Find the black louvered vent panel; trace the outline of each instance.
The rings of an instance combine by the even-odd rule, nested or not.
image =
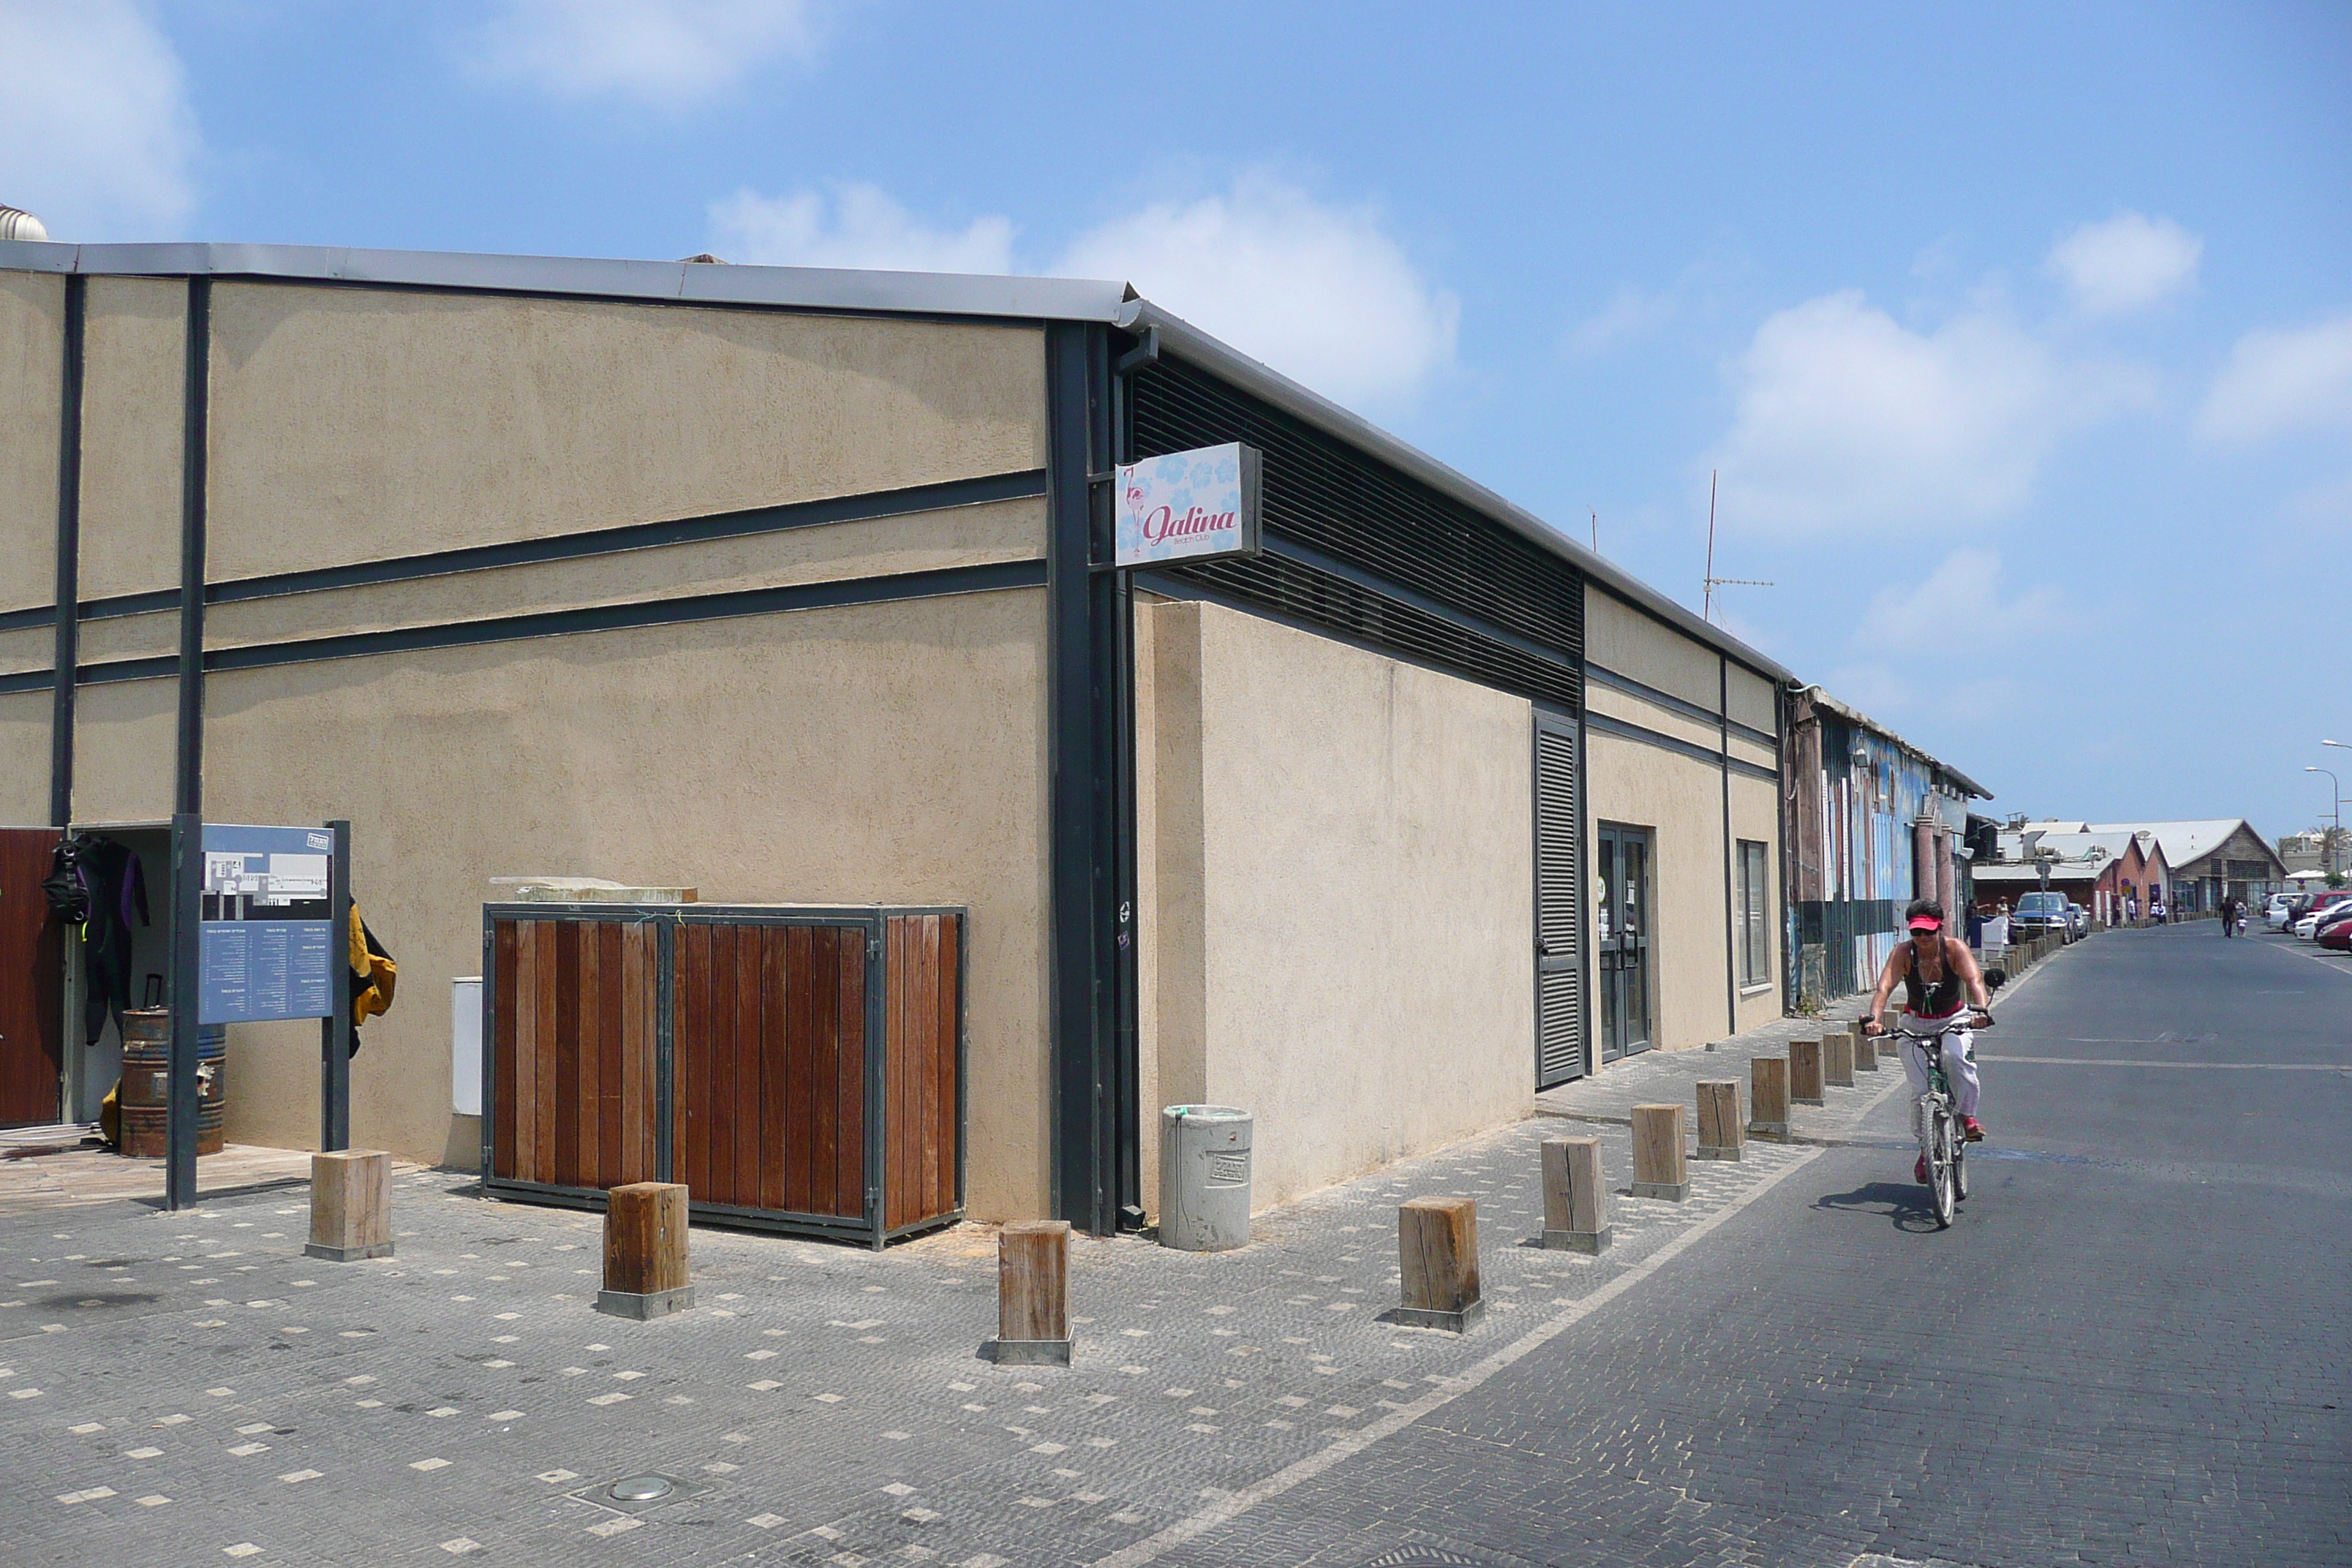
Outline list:
[[[1255,558],[1238,557],[1190,566],[1171,574],[1223,596],[1263,606],[1423,661],[1453,668],[1484,683],[1573,708],[1580,706],[1580,687],[1575,671],[1531,656],[1508,644],[1480,635],[1303,563],[1266,553]]]
[[[1535,739],[1537,916],[1542,949],[1538,955],[1537,1081],[1539,1089],[1580,1075],[1585,1065],[1580,984],[1583,955],[1580,815],[1578,808],[1577,737],[1572,726],[1539,714]]]
[[[1202,372],[1165,358],[1133,376],[1131,408],[1135,454],[1151,456],[1240,439],[1262,450],[1264,520],[1266,530],[1447,607],[1552,648],[1572,663],[1582,659],[1582,577],[1575,567],[1488,518]]]

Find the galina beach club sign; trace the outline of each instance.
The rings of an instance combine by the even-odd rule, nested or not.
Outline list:
[[[1256,448],[1235,443],[1150,458],[1118,468],[1115,564],[1122,568],[1170,562],[1257,552],[1259,545],[1260,454]]]

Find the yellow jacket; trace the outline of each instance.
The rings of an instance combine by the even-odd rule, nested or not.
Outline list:
[[[355,900],[350,914],[349,963],[352,977],[352,1004],[354,1029],[373,1016],[387,1013],[392,1005],[396,984],[396,963],[365,926]]]

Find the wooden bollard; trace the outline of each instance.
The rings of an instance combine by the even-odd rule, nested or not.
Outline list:
[[[1879,1070],[1877,1040],[1864,1034],[1861,1023],[1857,1021],[1848,1026],[1849,1037],[1853,1044],[1853,1064],[1857,1071],[1875,1072]]]
[[[1748,1129],[1750,1133],[1771,1139],[1787,1139],[1790,1130],[1788,1063],[1784,1058],[1759,1057],[1751,1059],[1751,1117]]]
[[[1883,1058],[1899,1055],[1899,1043],[1894,1036],[1892,1020],[1899,1016],[1897,1010],[1890,1008],[1885,1017],[1880,1020],[1884,1032],[1869,1038],[1874,1039],[1878,1055]]]
[[[1740,1161],[1744,1158],[1745,1123],[1740,1114],[1738,1086],[1736,1080],[1701,1081],[1696,1085],[1698,1143],[1696,1157],[1705,1160]]]
[[[1402,1300],[1394,1314],[1395,1322],[1463,1333],[1483,1312],[1478,1258],[1475,1202],[1466,1197],[1412,1199],[1399,1207]]]
[[[1790,1040],[1789,1047],[1789,1094],[1791,1103],[1819,1107],[1826,1104],[1823,1082],[1822,1040],[1815,1038]]]
[[[1687,1197],[1689,1183],[1685,1142],[1685,1108],[1679,1104],[1664,1105],[1653,1104],[1632,1107],[1634,1162],[1633,1196],[1681,1203]]]
[[[995,1363],[1006,1365],[1070,1365],[1073,1354],[1068,1306],[1068,1265],[1071,1227],[1066,1221],[1009,1223],[1000,1235],[999,1327],[992,1352]]]
[[[1822,1068],[1825,1084],[1833,1087],[1853,1088],[1855,1065],[1853,1043],[1852,1034],[1842,1031],[1824,1035],[1821,1043],[1823,1054]]]
[[[390,1155],[383,1151],[345,1151],[313,1153],[311,1164],[310,1231],[304,1253],[313,1258],[340,1262],[394,1256],[394,1248],[390,1228],[391,1202]]]
[[[1544,1142],[1541,1152],[1545,1205],[1544,1247],[1597,1255],[1612,1244],[1612,1230],[1607,1190],[1599,1138],[1587,1136]]]
[[[609,1190],[604,1225],[603,1284],[594,1304],[598,1311],[646,1321],[691,1308],[694,1295],[688,1274],[688,1189],[684,1184],[647,1183],[619,1185]]]

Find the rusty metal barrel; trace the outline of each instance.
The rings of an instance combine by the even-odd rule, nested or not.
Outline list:
[[[119,1098],[122,1153],[136,1159],[166,1157],[170,1068],[170,1014],[165,1008],[126,1010],[121,1016],[123,1042]],[[197,1153],[218,1153],[224,1143],[226,1025],[200,1026]]]

